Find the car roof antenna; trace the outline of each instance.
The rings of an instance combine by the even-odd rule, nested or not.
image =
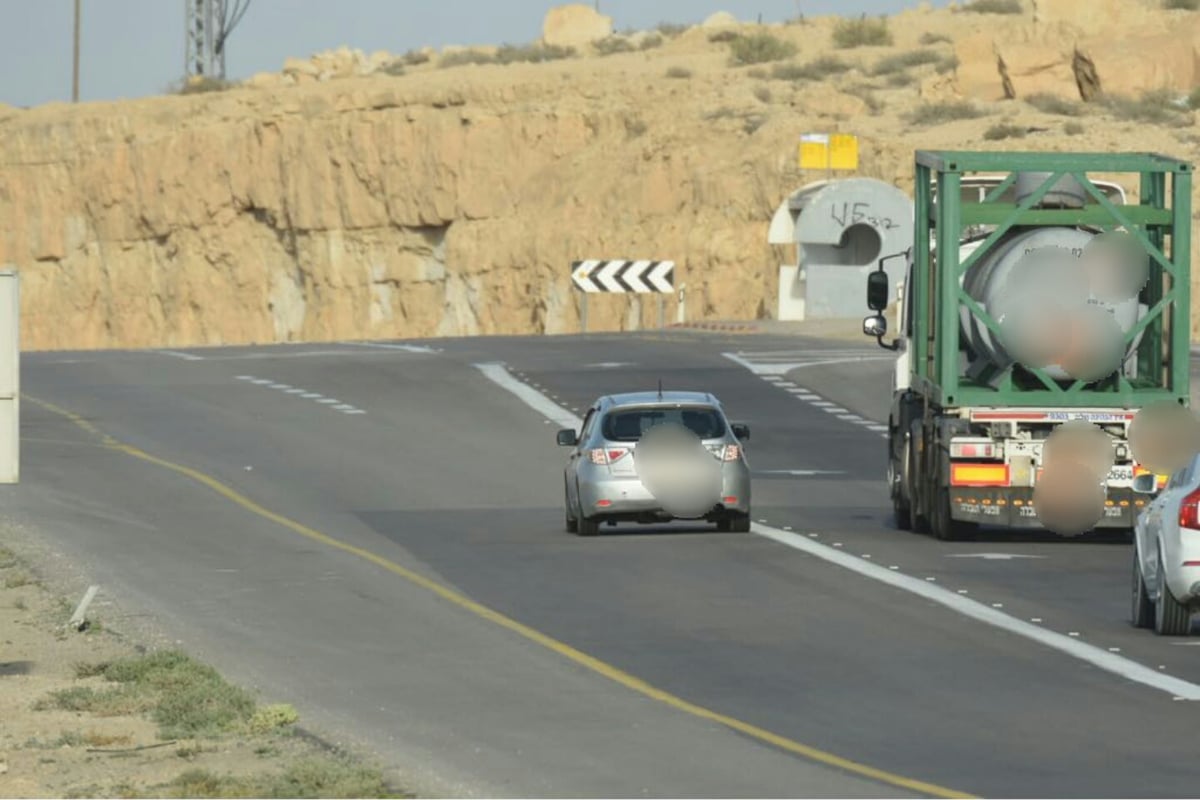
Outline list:
[[[658,380],[658,399],[661,400],[662,398],[662,381],[660,377]]]

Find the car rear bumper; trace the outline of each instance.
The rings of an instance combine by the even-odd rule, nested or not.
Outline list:
[[[675,517],[665,512],[662,505],[637,477],[613,477],[605,476],[591,479],[581,479],[579,485],[579,498],[582,511],[587,517],[628,517],[653,516],[663,519],[671,519]],[[704,516],[717,516],[731,512],[749,514],[751,498],[748,469],[734,470],[727,467],[724,471],[721,496],[717,500],[717,507]]]

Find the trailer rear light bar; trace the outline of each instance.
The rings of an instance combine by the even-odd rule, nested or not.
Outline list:
[[[1010,483],[1009,468],[1007,464],[999,464],[962,462],[950,464],[950,481],[952,486],[976,487],[999,486],[1007,487]]]

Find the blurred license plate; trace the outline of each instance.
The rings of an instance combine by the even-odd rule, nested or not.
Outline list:
[[[1111,469],[1107,477],[1108,482],[1120,481],[1131,482],[1133,479],[1133,467],[1130,465],[1117,465]]]

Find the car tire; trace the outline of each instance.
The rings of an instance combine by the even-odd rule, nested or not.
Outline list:
[[[578,531],[578,520],[572,516],[570,500],[566,485],[564,485],[564,499],[565,529],[567,532],[574,533]]]
[[[1154,627],[1155,621],[1155,606],[1149,597],[1142,573],[1140,562],[1136,548],[1134,547],[1132,581],[1132,601],[1131,620],[1133,625],[1138,628],[1148,629]]]
[[[596,518],[589,518],[585,516],[581,516],[577,523],[577,533],[581,536],[595,536],[599,534],[601,521]]]
[[[1191,614],[1188,607],[1179,602],[1172,593],[1165,579],[1165,570],[1160,553],[1159,560],[1159,570],[1160,588],[1158,600],[1154,603],[1155,609],[1154,628],[1157,634],[1165,636],[1180,636],[1187,635],[1190,631]]]

